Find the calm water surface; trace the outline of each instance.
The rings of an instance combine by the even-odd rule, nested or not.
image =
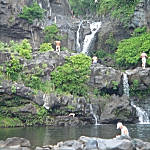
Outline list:
[[[98,137],[107,139],[112,138],[119,134],[119,132],[120,131],[116,130],[116,125],[97,125],[99,126],[92,125],[94,126],[78,127],[37,127],[17,128],[0,128],[0,140],[4,140],[9,137],[22,137],[27,139],[30,140],[31,144],[35,146],[39,146],[51,144],[55,144],[58,142],[73,139],[77,139],[81,136],[87,136],[94,137]],[[135,125],[125,125],[128,127],[130,135],[133,138],[137,138],[150,142],[150,125],[143,125],[137,124]]]

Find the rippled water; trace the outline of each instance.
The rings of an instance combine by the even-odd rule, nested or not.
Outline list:
[[[37,127],[17,128],[0,128],[0,140],[4,140],[9,137],[22,137],[27,139],[30,140],[31,144],[35,146],[40,146],[50,144],[55,144],[60,141],[63,141],[73,139],[77,139],[81,136],[85,136],[96,137],[105,138],[107,139],[112,138],[119,134],[120,131],[116,129],[116,126],[114,125],[102,125],[96,126],[92,125],[94,126],[78,127]],[[137,138],[141,139],[145,141],[149,141],[150,143],[150,125],[146,124],[144,125],[139,124],[135,124],[137,125],[125,125],[128,127],[130,135],[133,138]]]

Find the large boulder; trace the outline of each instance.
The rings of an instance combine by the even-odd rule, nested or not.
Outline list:
[[[107,99],[101,113],[100,120],[101,123],[115,123],[119,121],[126,122],[133,122],[134,118],[135,119],[134,115],[136,116],[134,111],[133,113],[132,107],[131,107],[127,96],[124,96],[124,95],[121,97],[114,95],[113,95],[108,99]]]
[[[137,149],[144,150],[149,150],[150,147],[149,146],[150,143],[146,142],[141,141],[143,140],[136,139],[132,139],[128,137],[122,137],[110,139],[103,139],[94,137],[90,137],[82,136],[77,140],[69,140],[64,142],[60,142],[53,146],[51,145],[49,145],[41,147],[36,147],[36,150],[50,150],[48,149],[55,150],[133,150]]]
[[[29,140],[28,140],[24,138],[15,137],[11,138],[8,138],[4,141],[0,141],[0,149],[5,150],[30,150],[30,148],[31,144]]]
[[[91,67],[91,73],[90,78],[89,85],[94,88],[98,88],[100,90],[104,90],[110,92],[110,94],[116,93],[114,92],[117,91],[117,93],[121,95],[122,89],[122,85],[121,81],[122,74],[119,70],[115,70],[115,69],[111,67],[107,67],[100,64],[93,64]]]

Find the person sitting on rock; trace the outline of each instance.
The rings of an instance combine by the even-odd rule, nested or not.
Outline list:
[[[121,129],[121,135],[116,136],[116,137],[125,136],[129,136],[129,133],[127,127],[125,126],[120,122],[118,122],[117,125],[117,129]]]
[[[94,55],[92,59],[93,63],[93,64],[97,64],[98,58],[95,56]]]

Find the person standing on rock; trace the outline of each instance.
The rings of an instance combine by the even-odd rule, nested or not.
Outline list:
[[[146,63],[146,58],[148,57],[146,53],[144,52],[142,52],[141,56],[140,56],[142,60],[142,68],[145,69]]]
[[[61,42],[59,41],[55,41],[56,45],[56,52],[60,53],[60,48]]]
[[[121,129],[121,135],[116,136],[116,137],[125,136],[129,136],[129,133],[127,127],[125,126],[120,122],[118,122],[117,125],[117,129]]]

